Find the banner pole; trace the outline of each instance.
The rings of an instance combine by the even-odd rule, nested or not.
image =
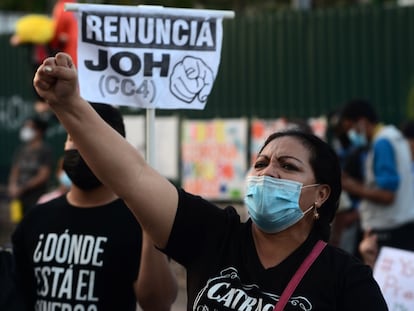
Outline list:
[[[147,109],[146,110],[146,155],[147,163],[149,163],[154,169],[155,165],[155,138],[156,140],[155,133],[155,108],[149,108]]]
[[[180,10],[181,14],[185,13],[190,15],[194,14],[198,14],[200,12],[205,12],[209,13],[211,17],[235,18],[235,12],[230,10],[220,10],[202,9],[198,9],[184,8]],[[173,11],[175,8],[151,5],[138,5],[137,7],[144,12],[147,11],[158,11],[165,14],[173,14],[171,15],[178,14]],[[64,11],[71,11],[75,12],[79,11],[80,3],[64,3]],[[96,7],[103,6],[110,7],[111,5],[99,4],[92,4],[84,3],[85,5],[89,5],[91,8]],[[112,6],[119,8],[120,6],[113,5]],[[126,4],[122,7],[128,7]]]

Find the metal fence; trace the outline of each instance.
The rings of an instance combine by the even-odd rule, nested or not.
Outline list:
[[[376,106],[382,119],[389,122],[399,122],[405,118],[414,116],[409,98],[414,80],[414,43],[414,7],[356,7],[349,9],[333,9],[307,12],[287,11],[251,17],[239,17],[232,21],[226,21],[221,69],[206,110],[198,115],[230,117],[244,116],[271,117],[307,117],[325,114],[352,97],[365,97],[371,99]]]
[[[205,110],[201,111],[156,111],[160,115],[178,114],[184,118],[223,118],[246,117],[275,118],[279,117],[298,118],[314,117],[327,114],[348,99],[355,97],[370,98],[376,106],[382,121],[398,124],[408,118],[414,117],[414,11],[414,7],[380,6],[357,6],[349,9],[333,9],[310,11],[281,11],[253,16],[236,16],[235,20],[224,20],[224,38],[220,70]],[[12,150],[16,147],[18,124],[30,113],[32,100],[30,52],[29,47],[12,48],[8,43],[8,35],[1,35],[0,40],[0,59],[2,71],[0,78],[0,183],[4,182],[7,174]],[[52,138],[53,143],[62,144],[62,135],[58,134]]]

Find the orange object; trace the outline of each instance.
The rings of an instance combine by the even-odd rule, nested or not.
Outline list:
[[[77,65],[77,40],[78,32],[77,21],[76,17],[74,13],[69,11],[64,11],[64,3],[76,3],[76,0],[58,0],[55,5],[53,9],[53,19],[55,23],[55,33],[51,42],[50,43],[51,48],[55,51],[59,51],[64,52],[70,55],[75,65]]]

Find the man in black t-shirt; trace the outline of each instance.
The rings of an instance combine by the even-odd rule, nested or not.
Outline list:
[[[177,286],[166,257],[156,249],[145,235],[132,213],[122,201],[94,175],[80,155],[69,135],[65,145],[63,168],[73,183],[67,194],[33,208],[20,223],[13,235],[12,239],[17,269],[18,283],[22,289],[27,303],[31,310],[80,310],[135,311],[138,302],[144,310],[168,311],[176,296]],[[93,104],[95,109],[103,119],[124,136],[124,127],[122,117],[118,110],[110,106],[102,104]]]

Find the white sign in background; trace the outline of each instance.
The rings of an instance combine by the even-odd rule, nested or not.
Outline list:
[[[179,121],[178,117],[157,117],[155,120],[155,147],[157,151],[155,154],[155,161],[154,168],[164,176],[175,181],[179,179],[178,158],[179,154],[179,133]],[[144,116],[125,115],[124,119],[126,134],[126,140],[132,144],[136,148],[144,155],[146,154],[145,129],[145,125],[146,121]]]
[[[374,267],[374,277],[378,283],[381,289],[390,311],[410,311],[414,310],[414,252],[388,247],[382,247]]]
[[[213,87],[213,83],[218,71],[222,44],[222,16],[211,16],[208,11],[196,10],[198,14],[190,14],[188,9],[177,9],[169,8],[167,14],[155,8],[143,10],[138,6],[119,6],[80,4],[78,8],[79,29],[78,44],[78,68],[81,95],[88,101],[105,103],[114,105],[131,106],[145,108],[182,109],[204,109],[208,97]]]

